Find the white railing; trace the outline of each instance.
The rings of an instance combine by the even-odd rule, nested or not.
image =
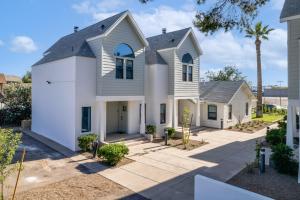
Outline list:
[[[271,200],[273,199],[251,192],[243,189],[212,179],[200,175],[196,175],[195,178],[195,196],[194,200]]]

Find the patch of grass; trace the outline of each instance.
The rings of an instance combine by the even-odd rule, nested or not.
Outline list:
[[[284,117],[284,115],[276,113],[265,114],[264,113],[262,118],[256,118],[256,114],[254,112],[252,115],[252,120],[261,120],[268,123],[273,123],[277,121],[282,120]]]

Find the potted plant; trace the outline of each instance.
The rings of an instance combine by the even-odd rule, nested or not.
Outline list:
[[[150,139],[151,143],[153,141],[153,137],[156,131],[156,126],[154,125],[147,125],[146,128],[146,135],[149,141]]]

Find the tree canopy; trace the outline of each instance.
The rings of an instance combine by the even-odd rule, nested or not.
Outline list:
[[[31,83],[31,73],[32,72],[28,71],[26,73],[22,78],[22,82],[25,83]]]
[[[210,71],[206,72],[206,78],[210,81],[234,81],[245,80],[246,78],[246,77],[242,75],[242,74],[236,66],[227,66],[223,69],[216,72],[212,71]]]
[[[196,28],[205,33],[213,33],[221,29],[228,31],[236,28],[241,30],[250,26],[251,22],[254,20],[258,13],[259,8],[263,6],[271,0],[216,0],[212,1],[204,0],[196,0],[196,4],[200,6],[206,4],[213,2],[211,7],[209,9],[204,11],[200,9],[198,11],[193,22]],[[147,3],[154,0],[138,0],[143,3]]]

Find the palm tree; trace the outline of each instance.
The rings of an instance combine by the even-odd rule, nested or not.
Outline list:
[[[263,27],[262,22],[258,22],[255,26],[254,28],[249,27],[246,31],[246,37],[253,38],[255,38],[256,51],[257,61],[257,100],[256,117],[259,118],[263,117],[262,102],[262,73],[261,54],[261,46],[262,40],[268,40],[268,36],[270,32],[274,30],[268,26],[264,26]]]

